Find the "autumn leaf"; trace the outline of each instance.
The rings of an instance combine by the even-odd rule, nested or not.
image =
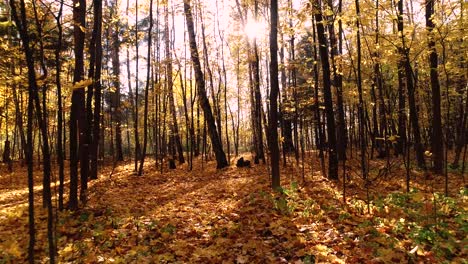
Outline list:
[[[87,87],[93,84],[93,80],[91,79],[85,79],[87,80],[82,80],[73,84],[72,88],[73,90],[80,89]]]

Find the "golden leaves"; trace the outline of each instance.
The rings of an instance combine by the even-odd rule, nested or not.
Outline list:
[[[72,89],[72,90],[81,89],[82,89],[89,86],[93,84],[93,80],[91,79],[84,79],[86,80],[82,80],[73,84]]]

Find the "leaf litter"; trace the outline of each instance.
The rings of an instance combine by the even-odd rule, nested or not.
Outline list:
[[[467,218],[467,191],[463,188],[449,198],[426,191],[427,182],[416,181],[411,193],[405,194],[401,185],[403,172],[395,170],[396,176],[371,186],[372,200],[368,207],[359,177],[348,178],[349,194],[346,205],[342,203],[341,183],[327,180],[318,172],[309,168],[304,169],[306,182],[302,182],[299,169],[293,166],[282,168],[283,193],[270,192],[270,180],[266,166],[258,165],[248,168],[230,167],[217,171],[212,161],[202,167],[198,163],[190,173],[184,164],[173,170],[160,173],[152,162],[146,165],[145,174],[140,177],[133,175],[130,162],[119,164],[115,169],[104,167],[99,179],[90,183],[88,204],[76,212],[64,211],[59,213],[56,223],[58,258],[60,263],[295,263],[399,263],[403,262],[422,263],[464,263],[467,256],[466,242]],[[19,169],[14,177],[10,175],[0,176],[0,263],[27,262],[28,226],[26,172]],[[35,252],[40,263],[47,263],[46,211],[41,207],[40,174],[37,170],[35,198],[37,237]],[[456,176],[451,176],[452,191],[460,190]],[[437,186],[441,179],[434,179],[431,186]]]

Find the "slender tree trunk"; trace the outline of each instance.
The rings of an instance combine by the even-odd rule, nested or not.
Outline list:
[[[137,168],[140,157],[140,146],[138,126],[138,118],[139,98],[138,100],[139,94],[139,80],[138,76],[139,66],[139,40],[138,35],[139,31],[138,26],[138,0],[136,0],[135,3],[135,36],[136,54],[135,81],[134,116],[135,146],[134,165],[134,169],[136,173],[138,168]]]
[[[193,18],[191,9],[190,4],[190,0],[184,0],[184,11],[186,19],[188,34],[189,32],[189,40],[192,62],[194,67],[197,87],[198,95],[198,99],[201,106],[204,112],[205,119],[208,125],[209,134],[211,139],[217,162],[217,168],[220,169],[226,167],[228,164],[224,151],[222,150],[222,146],[221,141],[217,132],[216,126],[208,99],[206,94],[204,77],[201,68],[196,41]]]
[[[408,96],[409,113],[410,117],[410,121],[412,128],[413,133],[416,156],[417,161],[419,168],[425,168],[424,153],[423,147],[421,143],[421,137],[420,128],[418,123],[418,119],[416,103],[415,96],[414,73],[411,64],[409,56],[409,48],[406,47],[406,43],[403,28],[403,5],[402,0],[398,1],[398,2],[398,29],[400,36],[402,42],[400,52],[403,57],[402,61],[401,61],[405,75],[406,81],[406,85]]]
[[[69,207],[72,211],[78,209],[78,139],[78,135],[80,139],[80,152],[82,151],[83,135],[84,131],[78,130],[83,126],[84,116],[82,113],[84,110],[84,87],[80,87],[73,90],[72,95],[72,102],[70,118],[70,127],[69,131],[70,135],[70,184]],[[81,27],[85,28],[85,14],[86,0],[73,0],[74,39],[74,46],[75,64],[73,76],[73,82],[75,85],[83,80],[84,70],[84,41],[85,35],[81,28]]]
[[[147,144],[148,138],[148,113],[149,93],[151,77],[150,75],[151,65],[151,54],[152,40],[153,18],[153,13],[152,8],[153,4],[153,0],[150,0],[149,9],[149,20],[150,18],[149,25],[148,33],[147,66],[147,71],[146,82],[145,93],[144,116],[144,130],[143,146],[141,156],[140,164],[138,172],[138,176],[141,176],[143,172],[143,168],[144,162],[146,155]]]
[[[361,57],[362,57],[361,52],[361,35],[360,30],[361,32],[360,19],[360,9],[359,0],[355,0],[356,11],[356,15],[358,19],[356,21],[356,31],[357,29],[356,37],[357,41],[356,45],[357,49],[357,83],[359,99],[358,109],[359,121],[360,148],[361,162],[361,167],[362,175],[365,181],[365,187],[368,192],[368,174],[366,161],[367,157],[366,138],[365,128],[364,105],[362,94],[363,94],[362,89],[361,62],[362,64]]]
[[[110,24],[111,32],[111,49],[112,71],[113,78],[112,79],[113,88],[115,89],[111,95],[111,110],[113,113],[111,117],[115,126],[115,135],[116,157],[116,161],[124,161],[122,143],[122,131],[121,127],[122,121],[122,110],[120,104],[121,97],[120,78],[120,44],[119,35],[120,27],[118,22],[118,10],[117,1],[113,1],[110,7],[111,17],[111,21],[115,21]]]
[[[324,133],[322,127],[319,104],[319,72],[318,63],[314,63],[313,67],[314,85],[314,95],[315,107],[314,116],[316,125],[315,126],[315,130],[316,144],[318,148],[321,167],[322,172],[323,176],[326,176],[325,159],[323,151],[325,138]],[[318,58],[317,49],[318,44],[313,45],[313,57],[315,62],[318,62]],[[313,29],[313,42],[317,44],[316,37],[316,24],[314,19],[312,19]]]
[[[432,133],[431,140],[432,154],[434,165],[433,169],[435,173],[442,174],[444,167],[443,136],[441,118],[441,110],[440,87],[437,68],[438,66],[438,55],[436,49],[433,31],[435,26],[433,19],[434,11],[434,0],[426,0],[426,28],[428,32],[428,39],[429,57],[430,75],[432,94]]]
[[[284,104],[288,102],[287,85],[287,81],[284,58],[284,44],[282,44],[279,53],[280,63],[282,66],[280,69],[280,76],[282,91],[280,102],[280,115],[279,117],[281,121],[281,129],[283,140],[282,147],[283,161],[283,165],[286,166],[286,157],[288,153],[295,151],[295,147],[292,138],[292,123],[289,116],[288,117],[286,112]],[[282,39],[282,33],[281,36]]]
[[[165,39],[166,61],[166,79],[168,88],[169,106],[171,114],[171,132],[170,136],[175,145],[175,149],[177,150],[178,154],[178,160],[180,164],[184,163],[185,161],[179,130],[177,119],[177,114],[175,104],[173,86],[173,69],[172,65],[171,44],[170,46],[171,41],[169,27],[169,11],[167,7],[165,17]],[[175,159],[175,153],[173,153],[173,159]]]
[[[50,263],[55,263],[55,252],[53,226],[53,213],[50,184],[51,170],[51,164],[49,142],[46,123],[42,112],[37,83],[33,50],[30,46],[30,41],[28,33],[26,7],[24,0],[20,0],[20,13],[18,14],[14,0],[10,0],[10,5],[13,17],[18,28],[22,42],[27,64],[28,72],[29,97],[28,102],[28,151],[27,155],[28,159],[28,178],[29,200],[30,207],[29,210],[30,216],[29,220],[30,228],[30,246],[33,246],[29,250],[29,262],[34,263],[33,251],[34,241],[34,230],[33,187],[32,154],[33,148],[32,131],[32,121],[33,111],[32,106],[34,101],[36,118],[40,129],[43,142],[42,148],[43,156],[42,160],[43,164],[43,182],[44,204],[47,208],[48,215],[47,230]]]
[[[221,127],[221,123],[219,109],[219,101],[217,98],[216,93],[214,89],[214,82],[213,75],[210,64],[208,54],[208,48],[206,43],[205,28],[204,22],[203,19],[203,15],[200,15],[201,25],[202,41],[204,60],[204,66],[208,75],[209,85],[212,100],[213,104],[213,116],[215,120],[218,136],[221,140],[222,136]],[[202,13],[201,7],[199,10],[200,14]],[[221,145],[222,148],[222,141],[220,141]]]
[[[322,68],[324,91],[325,108],[326,114],[327,128],[327,132],[329,155],[328,177],[331,179],[338,179],[338,160],[336,148],[335,119],[334,121],[333,105],[331,89],[330,68],[329,60],[328,55],[328,47],[326,39],[321,10],[321,4],[319,0],[317,8],[316,6],[315,17],[317,30],[317,34],[319,42],[319,52],[322,64]]]
[[[92,133],[90,149],[90,179],[97,179],[98,167],[98,154],[100,138],[101,109],[101,82],[102,60],[102,43],[101,39],[102,31],[102,0],[94,0],[94,9],[95,18],[94,31],[96,32],[95,53],[95,67],[93,79],[94,79],[93,85],[94,97],[94,115],[89,118],[93,118],[93,131],[88,133]],[[120,152],[122,151],[120,148]]]
[[[398,98],[398,132],[399,138],[397,148],[397,153],[400,154],[405,155],[406,152],[404,148],[407,147],[406,126],[406,109],[405,84],[405,67],[404,63],[405,51],[405,46],[404,37],[402,37],[402,42],[400,47],[398,47],[398,54],[400,55],[400,59],[398,61]],[[404,26],[403,21],[403,1],[401,0],[397,2],[398,15],[397,18],[397,24],[398,34],[403,36],[403,30]]]
[[[254,134],[255,156],[255,163],[258,163],[259,160],[261,160],[265,163],[263,144],[262,121],[261,112],[261,105],[260,78],[260,70],[258,48],[256,36],[253,40],[253,60],[252,64],[254,96],[254,130],[253,128]],[[254,0],[254,16],[255,22],[258,18],[258,4],[257,0]]]
[[[268,128],[270,132],[268,141],[269,145],[272,174],[272,183],[271,185],[274,190],[279,190],[281,186],[280,183],[280,177],[279,164],[280,156],[278,142],[278,133],[277,129],[278,117],[278,96],[279,92],[278,71],[278,42],[277,38],[278,32],[278,0],[270,0],[270,17],[271,21],[270,26],[270,82],[271,87],[270,92],[270,109],[268,117]]]
[[[339,43],[338,44],[335,32],[334,20],[334,16],[330,16],[327,18],[328,22],[328,29],[331,49],[330,50],[331,66],[333,74],[333,79],[332,83],[336,90],[337,116],[336,125],[337,137],[337,149],[338,159],[342,160],[346,159],[346,128],[343,105],[342,84],[342,75],[341,75],[337,60],[336,58],[342,54],[342,22],[341,18],[338,22],[339,27],[338,32]],[[332,0],[327,0],[328,7],[332,10],[334,10],[333,4]],[[341,16],[341,0],[339,4],[338,16]]]
[[[59,167],[59,196],[58,200],[59,206],[59,211],[64,209],[63,201],[64,191],[64,161],[63,140],[62,142],[63,134],[63,113],[62,96],[61,77],[60,79],[61,71],[61,58],[60,54],[62,47],[62,40],[63,36],[62,31],[62,26],[61,22],[63,6],[63,0],[60,0],[60,6],[59,11],[56,17],[56,22],[58,31],[58,35],[57,46],[55,52],[56,79],[57,91],[57,108],[58,106],[57,117],[57,160]]]
[[[32,51],[29,45],[29,37],[27,33],[26,24],[26,10],[24,0],[20,0],[21,21],[16,9],[16,4],[14,0],[10,0],[10,6],[13,17],[18,28],[19,28],[23,43],[23,47],[29,68],[28,69],[28,83],[29,87],[28,92],[28,103],[27,107],[28,111],[27,128],[27,141],[24,150],[27,164],[28,178],[28,220],[29,234],[28,257],[29,264],[34,264],[35,229],[34,212],[34,186],[33,163],[33,125],[34,103],[32,94],[33,90],[36,86],[36,78],[34,70],[34,63]],[[33,70],[31,73],[30,69]]]

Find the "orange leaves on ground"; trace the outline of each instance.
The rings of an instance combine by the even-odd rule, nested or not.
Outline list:
[[[361,196],[362,190],[357,187],[350,187],[349,193],[353,193],[346,206],[342,204],[341,189],[332,182],[322,178],[320,174],[307,168],[306,173],[307,182],[301,185],[293,182],[298,173],[293,167],[282,168],[284,193],[271,193],[266,169],[263,165],[240,169],[232,167],[217,171],[214,164],[208,163],[189,172],[182,166],[175,170],[161,174],[151,169],[152,163],[148,163],[144,177],[135,177],[125,163],[117,167],[111,178],[108,177],[110,169],[106,167],[99,180],[90,183],[88,205],[75,213],[67,212],[60,213],[57,228],[58,257],[60,262],[169,263],[386,263],[412,260],[431,262],[441,261],[439,257],[423,242],[429,239],[441,239],[430,233],[438,229],[431,229],[427,216],[434,210],[432,197],[425,192],[414,192],[406,196],[400,193],[386,193],[384,188],[372,191],[384,195],[371,203],[372,214],[368,216],[366,202]],[[0,247],[2,260],[17,262],[26,261],[27,233],[27,208],[25,204],[27,197],[22,193],[17,197],[9,197],[0,204]],[[45,260],[46,235],[45,211],[37,207],[38,236],[37,249],[38,259]],[[441,202],[441,196],[436,199],[439,212],[462,221],[451,200]],[[461,242],[453,241],[443,250],[455,252],[454,260],[463,258],[466,254],[459,246]],[[421,207],[403,207],[405,199]],[[462,231],[448,229],[456,237],[462,237]],[[427,217],[418,223],[417,215]],[[389,182],[386,186],[396,186],[395,182]],[[449,223],[449,227],[456,227],[454,221]],[[40,191],[35,199],[40,203]],[[20,189],[8,191],[16,193]]]

